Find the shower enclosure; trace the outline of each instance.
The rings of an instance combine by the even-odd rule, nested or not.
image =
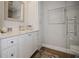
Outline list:
[[[67,44],[67,48],[68,48],[70,53],[75,54],[77,56],[79,56],[79,2],[77,1],[76,3],[74,0],[73,5],[68,5],[69,2],[66,2],[66,8],[65,12],[66,20],[66,36]]]
[[[65,1],[65,7],[57,8],[53,10],[53,12],[52,12],[54,14],[54,16],[52,16],[53,19],[59,19],[59,20],[62,19],[63,21],[60,21],[60,22],[58,21],[59,23],[64,24],[65,26],[64,28],[65,28],[66,49],[67,49],[66,52],[72,54],[76,55],[76,56],[79,56],[79,2],[78,1],[76,2],[76,1],[74,1],[72,3],[70,6],[69,4],[71,3],[71,1],[69,2],[69,1]],[[51,21],[49,23],[51,23]],[[57,21],[55,21],[57,23]],[[55,14],[54,13],[55,13]]]
[[[43,28],[43,33],[44,31],[43,35],[44,33],[44,41],[43,45],[52,49],[54,49],[60,51],[65,52],[76,55],[77,56],[79,56],[79,1],[50,1],[52,2],[48,1],[50,2],[43,2],[44,9],[43,7],[44,10],[43,13],[44,11],[44,15],[43,24],[44,24],[42,28]]]

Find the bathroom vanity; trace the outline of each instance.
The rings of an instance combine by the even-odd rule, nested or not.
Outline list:
[[[7,14],[8,16],[7,8],[8,10],[7,6],[8,8],[7,4],[5,9],[4,10],[5,4],[5,2],[3,1],[0,2],[0,7],[2,7],[0,10],[0,17],[1,15],[0,20],[1,18],[0,23],[1,21],[0,25],[0,29],[5,28],[2,30],[6,33],[0,33],[0,58],[26,58],[31,57],[34,52],[38,49],[40,44],[39,37],[39,24],[38,9],[38,2],[31,2],[33,1],[27,2],[26,1],[22,4],[24,4],[23,7],[23,13],[21,14],[25,15],[21,18],[23,18],[23,20],[19,19],[21,20],[17,19],[19,20],[15,19],[15,20],[11,18],[8,18]],[[7,33],[7,28],[8,28],[8,32]],[[9,28],[7,27],[11,27]],[[7,25],[8,24],[10,25]],[[24,25],[21,25],[22,24]]]
[[[38,35],[39,37],[39,31],[32,31],[34,32],[29,32],[25,33],[27,32],[23,33],[19,33],[19,35],[14,34],[13,36],[6,36],[8,37],[5,36],[1,38],[0,36],[0,57],[3,58],[26,58],[31,57],[34,52],[38,49],[39,45],[39,40]]]

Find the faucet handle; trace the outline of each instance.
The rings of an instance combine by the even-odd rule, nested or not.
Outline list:
[[[8,28],[8,32],[12,32],[12,28],[10,28],[12,27]]]
[[[30,30],[32,30],[32,25],[27,25],[27,29]]]

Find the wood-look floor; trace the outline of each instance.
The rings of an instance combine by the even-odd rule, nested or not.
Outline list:
[[[40,51],[46,53],[44,54],[52,55],[56,55],[60,56],[56,58],[74,58],[75,56],[70,54],[58,51],[44,47],[42,47],[38,52],[38,50],[30,57],[33,58],[38,54],[36,53],[40,53]]]

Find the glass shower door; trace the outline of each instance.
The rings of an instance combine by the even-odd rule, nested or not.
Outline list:
[[[79,56],[79,5],[77,4],[78,5],[68,6],[67,7],[67,13],[68,25],[67,24],[68,28],[66,29],[68,29],[67,33],[68,31],[68,36],[69,46],[70,52],[78,56]]]

